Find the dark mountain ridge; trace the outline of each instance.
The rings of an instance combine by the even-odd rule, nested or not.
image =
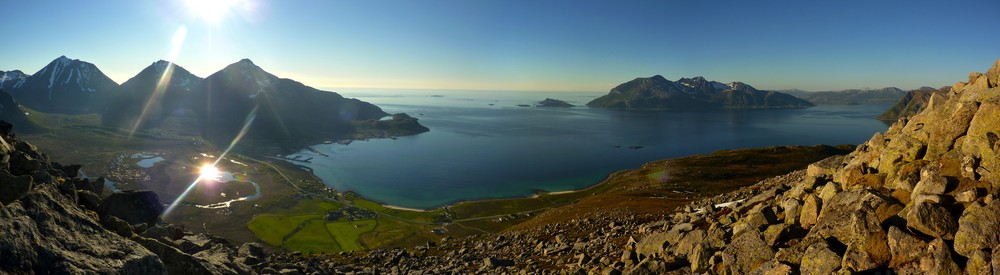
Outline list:
[[[631,81],[621,84],[614,88],[607,94],[589,102],[586,106],[602,108],[636,110],[681,110],[704,109],[758,109],[781,108],[802,108],[814,106],[812,103],[780,92],[758,90],[747,84],[740,82],[734,82],[727,84],[707,80],[702,77],[682,78],[675,82],[668,80],[662,76],[656,75],[648,78],[637,78]]]
[[[146,67],[138,74],[128,80],[119,87],[120,92],[117,97],[110,98],[101,113],[103,125],[112,127],[128,129],[137,128],[142,129],[154,127],[176,111],[190,106],[193,90],[202,79],[192,74],[182,67],[167,61],[160,60]]]
[[[16,82],[8,87],[11,94],[24,106],[43,112],[69,114],[97,113],[102,107],[104,99],[114,94],[119,85],[108,77],[93,64],[87,62],[60,56],[34,74],[28,76],[21,82]]]

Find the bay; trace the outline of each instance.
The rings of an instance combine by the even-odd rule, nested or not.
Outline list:
[[[529,196],[540,191],[562,191],[584,188],[599,182],[612,172],[636,167],[653,160],[707,153],[723,149],[762,147],[778,145],[856,144],[866,141],[875,133],[887,129],[887,123],[873,119],[891,105],[828,105],[802,109],[763,110],[647,111],[618,111],[583,107],[565,108],[520,107],[519,104],[533,104],[547,97],[561,99],[580,106],[605,93],[585,92],[501,92],[467,91],[357,90],[341,92],[344,96],[353,97],[376,104],[391,113],[404,112],[420,119],[432,131],[413,136],[352,142],[348,145],[319,144],[312,147],[328,157],[303,150],[288,157],[312,158],[309,162],[294,162],[308,167],[329,186],[339,191],[353,191],[369,199],[397,206],[427,209],[467,200]]]

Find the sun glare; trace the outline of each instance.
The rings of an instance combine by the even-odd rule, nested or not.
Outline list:
[[[184,0],[187,7],[193,14],[210,23],[216,24],[222,21],[233,9],[233,8],[238,6],[245,1],[243,0]]]
[[[211,164],[204,164],[200,169],[200,178],[206,180],[213,180],[211,181],[217,180],[221,177],[221,173],[219,169],[213,165]]]

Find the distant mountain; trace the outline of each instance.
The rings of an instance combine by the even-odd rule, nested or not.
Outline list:
[[[709,81],[702,77],[682,78],[675,82],[670,81],[659,75],[647,78],[637,78],[633,80],[619,85],[611,90],[608,94],[589,102],[586,106],[602,108],[640,110],[678,110],[726,108],[735,109],[786,108],[802,108],[815,106],[809,102],[784,93],[758,90],[749,85],[739,82],[734,82],[727,84],[714,81]]]
[[[142,128],[154,127],[174,112],[180,109],[192,109],[190,101],[193,97],[194,89],[200,82],[202,78],[195,76],[185,69],[167,61],[161,60],[151,64],[136,75],[121,85],[117,94],[109,98],[105,107],[102,111],[102,125],[129,129],[135,126]],[[142,115],[142,122],[136,126],[136,122]],[[143,110],[147,111],[143,114]]]
[[[209,76],[199,83],[195,89],[194,108],[201,120],[203,136],[217,142],[231,140],[239,131],[254,109],[257,108],[255,122],[248,135],[281,141],[295,141],[350,134],[356,131],[351,121],[376,120],[389,115],[377,106],[355,99],[345,98],[336,93],[314,89],[293,80],[279,78],[263,70],[248,59],[243,59]],[[416,119],[410,118],[411,123],[416,123]]]
[[[843,105],[866,104],[892,103],[897,101],[907,93],[905,91],[895,87],[887,87],[879,89],[852,89],[837,91],[822,91],[814,92],[798,90],[784,90],[780,91],[806,100],[813,103],[823,105]]]
[[[103,97],[112,93],[119,85],[106,76],[94,64],[61,56],[34,74],[25,78],[22,83],[15,82],[8,91],[24,106],[43,112],[71,114],[91,113],[98,112],[102,106]]]
[[[24,83],[28,76],[19,70],[14,70],[5,72],[0,70],[0,89],[10,89],[20,87]]]
[[[927,106],[933,93],[946,93],[951,87],[949,86],[938,89],[927,87],[922,87],[916,90],[912,90],[906,93],[895,105],[885,112],[877,117],[877,119],[890,121],[894,121],[900,118],[915,115]]]

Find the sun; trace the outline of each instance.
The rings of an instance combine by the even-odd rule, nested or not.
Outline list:
[[[246,0],[185,0],[185,3],[190,12],[194,15],[212,24],[217,24],[223,20],[234,8],[240,6]]]
[[[220,179],[222,175],[221,174],[220,170],[218,168],[211,164],[204,164],[200,169],[200,177],[201,179],[212,180],[214,181]]]

